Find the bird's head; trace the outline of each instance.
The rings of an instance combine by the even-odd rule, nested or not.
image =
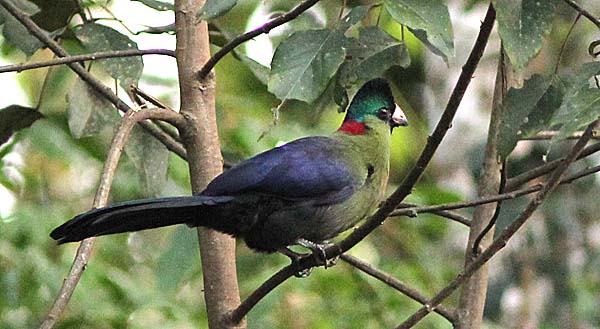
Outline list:
[[[381,120],[389,125],[390,131],[399,126],[407,126],[408,122],[404,113],[398,105],[394,101],[393,95],[389,86],[386,80],[378,78],[367,82],[361,87],[352,100],[348,108],[346,116],[342,125],[339,129],[340,131],[352,134],[362,134],[369,128],[367,122],[374,119]]]

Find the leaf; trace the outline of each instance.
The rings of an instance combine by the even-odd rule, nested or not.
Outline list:
[[[32,55],[39,49],[43,47],[43,43],[29,33],[29,31],[15,18],[4,9],[5,8],[0,7],[0,14],[5,18],[2,34],[8,42],[14,45],[28,56]],[[14,2],[16,6],[30,16],[40,12],[40,9],[34,4],[25,0]]]
[[[403,42],[397,40],[378,28],[376,27],[360,28],[359,35],[359,39],[349,39],[349,44],[346,58],[351,58],[343,64],[340,70],[340,81],[342,85],[347,86],[360,83],[381,76],[388,69],[393,66],[407,67],[410,63],[410,58],[406,47]]]
[[[434,53],[442,57],[447,64],[448,58],[454,56],[453,34],[451,21],[447,6],[439,0],[385,0],[384,3],[386,9],[393,19],[399,23],[408,27],[410,31]]]
[[[591,123],[600,113],[600,107],[598,106],[597,95],[600,91],[596,88],[590,88],[590,79],[600,74],[600,62],[584,63],[575,76],[564,76],[561,80],[565,82],[567,90],[562,103],[551,123],[553,125],[557,125],[561,126],[559,134],[552,139],[552,143],[563,140],[577,130]]]
[[[128,37],[113,29],[103,25],[92,23],[85,23],[74,33],[88,52],[94,52],[118,50],[138,49],[137,44]],[[98,60],[114,79],[117,79],[123,88],[128,91],[131,85],[137,85],[142,73],[143,67],[143,62],[141,56],[114,58]]]
[[[99,133],[102,129],[108,126],[113,126],[120,118],[112,104],[90,87],[82,79],[77,79],[67,96],[68,105],[67,112],[69,129],[74,138],[78,139],[84,137],[92,136]]]
[[[338,26],[338,30],[345,31],[362,20],[366,15],[370,9],[370,6],[357,6],[352,8],[350,12],[345,16],[342,19]]]
[[[522,137],[531,137],[541,131],[550,129],[552,125],[552,118],[560,107],[564,97],[565,92],[564,85],[557,79],[553,79],[552,83],[548,87],[548,89],[527,117],[527,122],[521,127]]]
[[[496,9],[499,34],[503,42],[503,46],[514,67],[517,71],[522,69],[533,58],[538,54],[542,46],[543,39],[549,34],[552,28],[552,23],[555,12],[556,0],[541,1],[539,0],[494,0],[494,8]]]
[[[600,117],[600,90],[595,88],[581,89],[570,97],[565,99],[562,106],[566,107],[568,112],[576,114],[570,118],[572,119],[565,122],[557,135],[552,138],[552,143],[554,143],[565,139],[578,130],[588,125]]]
[[[205,4],[201,10],[198,16],[198,20],[207,20],[215,18],[223,15],[233,8],[237,4],[237,0],[207,0]]]
[[[505,159],[515,147],[522,134],[521,127],[527,123],[526,119],[530,113],[534,110],[550,86],[551,78],[543,75],[535,75],[530,79],[525,81],[522,88],[511,88],[503,100],[500,122],[500,130],[498,146],[498,155],[501,159]]]
[[[346,54],[345,45],[346,39],[342,32],[335,30],[321,29],[296,32],[278,46],[274,54],[271,65],[271,71],[267,89],[281,100],[294,99],[310,103],[317,99],[327,86],[330,79],[335,73],[343,62]]]
[[[174,6],[172,3],[155,0],[131,0],[134,1],[140,2],[149,7],[156,10],[161,11],[165,11],[174,10]]]
[[[170,243],[167,250],[159,256],[157,267],[156,276],[158,289],[162,291],[175,291],[179,286],[185,274],[190,271],[198,258],[197,237],[195,230],[192,230],[185,226],[179,225],[174,232]]]
[[[136,168],[140,179],[143,193],[148,196],[159,196],[167,180],[167,175],[169,151],[166,147],[155,138],[138,126],[134,126],[130,136],[125,146],[125,152]]]
[[[3,145],[15,132],[28,127],[37,120],[44,117],[43,115],[33,108],[17,105],[11,105],[0,110],[0,145]]]

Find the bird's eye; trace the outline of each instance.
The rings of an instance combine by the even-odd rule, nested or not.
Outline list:
[[[390,111],[386,108],[381,108],[378,113],[378,117],[383,120],[389,120],[390,116]]]

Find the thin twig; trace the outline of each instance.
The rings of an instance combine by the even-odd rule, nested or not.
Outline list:
[[[410,192],[430,161],[446,133],[451,126],[452,120],[468,86],[485,48],[495,20],[495,12],[490,4],[479,34],[470,55],[465,64],[444,112],[420,157],[416,164],[397,190],[388,198],[374,215],[342,241],[325,249],[324,252],[328,259],[336,257],[349,249],[366,237],[369,233],[379,226]],[[241,303],[239,307],[232,311],[231,320],[235,322],[240,321],[259,300],[288,278],[300,271],[317,266],[319,262],[311,255],[310,255],[299,259],[293,266],[285,267],[272,277],[266,281],[255,291]]]
[[[405,321],[396,328],[401,329],[411,328],[434,309],[457,289],[480,268],[485,264],[498,252],[507,244],[509,239],[516,233],[544,200],[559,184],[562,176],[573,162],[577,159],[587,142],[591,139],[593,130],[598,127],[600,120],[597,119],[589,125],[582,136],[569,153],[553,172],[541,189],[516,219],[505,229],[502,232],[483,253],[466,266],[462,272],[426,304]]]
[[[556,168],[564,159],[558,159],[549,162],[543,165],[508,179],[506,186],[506,191],[512,191],[516,189],[525,183],[541,176],[550,172]],[[578,157],[577,160],[581,159],[597,152],[600,151],[600,142],[589,146],[584,149]]]
[[[415,209],[419,209],[419,206],[415,204],[405,203],[401,203],[396,209],[408,209],[408,213],[402,213],[402,216],[416,217],[418,213],[430,213],[438,216],[443,217],[462,224],[466,226],[471,226],[471,220],[457,213],[451,211],[445,210],[421,211],[422,212],[416,211],[412,211]],[[396,211],[389,215],[392,217],[396,212]]]
[[[600,20],[584,9],[579,6],[578,4],[571,0],[563,0],[563,1],[576,10],[580,14],[584,16],[594,24],[600,29]]]
[[[424,304],[428,302],[428,299],[415,289],[408,286],[403,283],[389,274],[380,270],[365,262],[353,256],[346,254],[341,254],[340,258],[361,271],[381,281],[391,287],[399,291],[405,295],[418,302]],[[435,312],[439,314],[452,324],[456,323],[456,316],[453,311],[449,310],[442,306],[435,308]]]
[[[557,74],[564,51],[566,47],[566,44],[574,28],[581,17],[581,13],[578,13],[578,14],[571,25],[571,26],[562,44],[558,55],[557,58],[555,66],[554,74]]]
[[[31,35],[37,38],[59,57],[70,57],[69,53],[50,37],[46,31],[42,29],[24,12],[8,0],[0,0],[0,5],[3,7],[25,27]],[[116,108],[125,113],[131,109],[128,105],[121,100],[114,92],[91,74],[79,63],[66,63],[79,77],[114,105]],[[140,122],[140,125],[167,147],[170,150],[182,156],[186,153],[182,151],[183,147],[169,136],[150,122]]]
[[[249,40],[262,34],[268,34],[271,30],[292,20],[319,2],[319,0],[306,0],[290,11],[268,22],[260,27],[245,33],[237,37],[223,47],[210,58],[204,65],[198,73],[198,79],[203,80],[219,61],[226,55],[241,44]]]
[[[20,72],[28,70],[41,68],[85,61],[96,60],[110,58],[128,57],[146,55],[164,55],[174,57],[174,53],[172,50],[162,49],[151,49],[145,50],[130,49],[126,50],[117,50],[85,54],[68,56],[69,57],[60,57],[52,60],[32,63],[14,64],[4,66],[0,66],[0,73],[11,72]]]
[[[554,137],[559,135],[559,131],[542,131],[533,136],[522,138],[519,140],[548,140],[554,138]],[[576,132],[566,137],[566,139],[577,139],[581,137],[583,133],[584,132]],[[592,137],[592,139],[600,139],[600,135],[598,131],[594,131]]]
[[[132,129],[136,123],[147,119],[154,118],[170,117],[173,114],[169,111],[161,109],[143,110],[139,111],[129,110],[124,116],[112,141],[102,173],[99,186],[94,199],[93,208],[100,208],[107,204],[111,186],[118,163],[128,137]],[[70,270],[62,285],[56,298],[39,328],[42,329],[49,329],[54,327],[67,305],[88,263],[94,245],[95,237],[83,240],[80,244]]]

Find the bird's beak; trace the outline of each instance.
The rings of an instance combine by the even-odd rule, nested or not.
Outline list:
[[[392,130],[396,127],[403,126],[408,126],[408,122],[406,117],[404,113],[400,107],[396,104],[394,112],[391,119],[389,123]]]

